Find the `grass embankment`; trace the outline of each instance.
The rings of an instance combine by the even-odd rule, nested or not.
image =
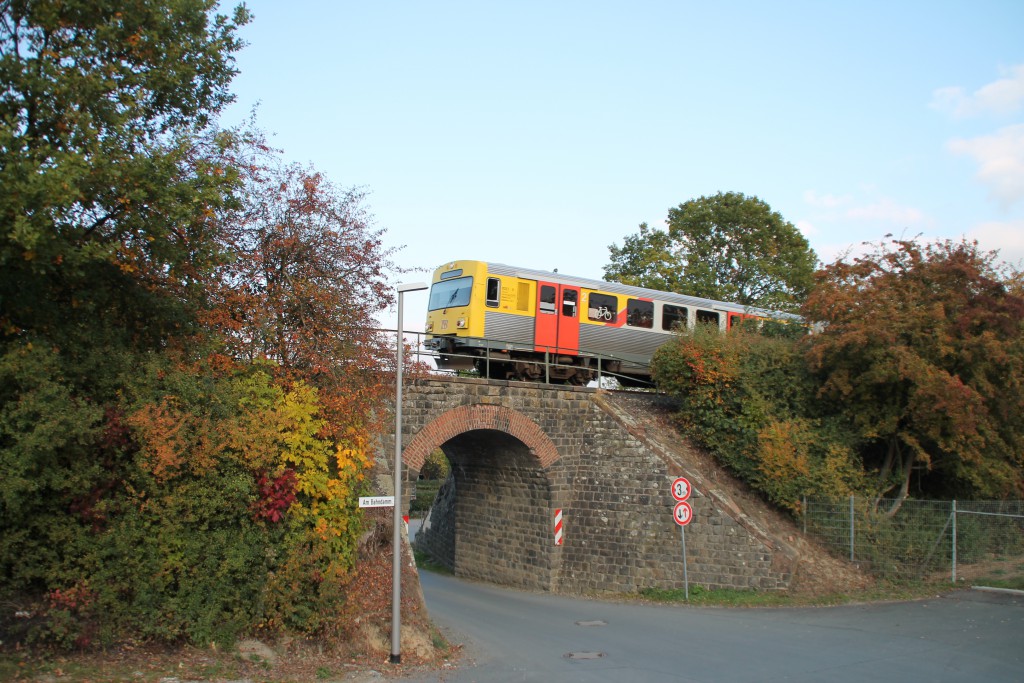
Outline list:
[[[946,577],[936,577],[932,579],[910,582],[892,582],[878,581],[868,590],[845,593],[840,592],[826,595],[792,595],[788,593],[730,589],[711,590],[698,585],[690,586],[688,596],[685,589],[662,590],[658,589],[648,589],[640,592],[640,597],[645,600],[663,603],[684,603],[697,606],[720,607],[785,607],[822,606],[869,602],[911,600],[924,598],[947,592],[974,587],[989,587],[1024,591],[1024,562],[1010,562],[998,567],[990,567],[982,572],[960,577],[955,585]]]

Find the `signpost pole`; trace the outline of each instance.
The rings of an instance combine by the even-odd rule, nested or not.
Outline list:
[[[401,624],[400,613],[401,591],[401,560],[402,494],[401,490],[402,476],[401,461],[402,443],[403,355],[404,347],[403,324],[403,296],[405,292],[424,290],[428,288],[426,284],[420,283],[398,284],[397,325],[397,355],[396,378],[395,419],[395,448],[393,473],[394,485],[394,498],[393,523],[392,630],[390,662],[395,665],[401,662],[400,638]]]
[[[688,574],[687,559],[685,535],[685,525],[680,526],[681,532],[682,552],[684,576],[684,592],[687,603],[689,599],[688,588]]]

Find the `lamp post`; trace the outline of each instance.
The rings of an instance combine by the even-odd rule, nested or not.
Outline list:
[[[398,298],[397,319],[397,353],[395,415],[395,451],[393,473],[395,502],[393,512],[393,562],[392,633],[390,662],[397,665],[401,660],[400,637],[401,625],[400,605],[401,595],[401,536],[400,532],[402,521],[402,473],[401,464],[402,442],[402,408],[404,352],[403,319],[403,297],[405,292],[427,290],[429,285],[422,283],[407,283],[397,285]]]

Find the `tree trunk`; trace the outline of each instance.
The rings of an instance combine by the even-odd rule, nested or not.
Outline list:
[[[872,514],[877,514],[878,507],[885,494],[892,490],[895,486],[888,483],[892,473],[894,464],[899,454],[899,441],[894,437],[889,440],[885,460],[879,473],[878,479],[880,487],[872,505]],[[890,516],[888,511],[885,513]]]
[[[886,512],[887,518],[892,518],[898,513],[909,494],[910,481],[913,469],[912,469],[915,458],[913,451],[909,451],[903,456],[901,464],[902,468],[902,481],[899,492],[896,498]]]

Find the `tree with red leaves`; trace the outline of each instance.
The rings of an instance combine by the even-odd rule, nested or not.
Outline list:
[[[999,497],[1024,494],[1024,298],[1020,295],[1019,274],[996,261],[996,254],[981,252],[974,242],[945,242],[921,246],[915,241],[898,240],[852,260],[841,259],[817,273],[817,285],[803,308],[805,317],[820,324],[820,333],[809,337],[808,361],[823,381],[820,396],[846,415],[864,444],[865,468],[877,472],[877,497],[894,495],[893,513],[910,493],[913,474],[922,490],[932,495]]]
[[[353,425],[366,430],[391,384],[383,382],[379,369],[393,364],[388,338],[378,330],[374,315],[392,304],[395,297],[385,275],[396,268],[390,260],[396,248],[383,246],[381,230],[376,230],[362,203],[365,195],[357,189],[340,189],[316,171],[293,164],[281,167],[264,166],[251,171],[242,209],[230,222],[228,249],[236,258],[221,270],[212,322],[223,331],[227,354],[242,361],[271,360],[285,377],[300,378],[319,388],[329,426],[336,438],[351,434]]]

